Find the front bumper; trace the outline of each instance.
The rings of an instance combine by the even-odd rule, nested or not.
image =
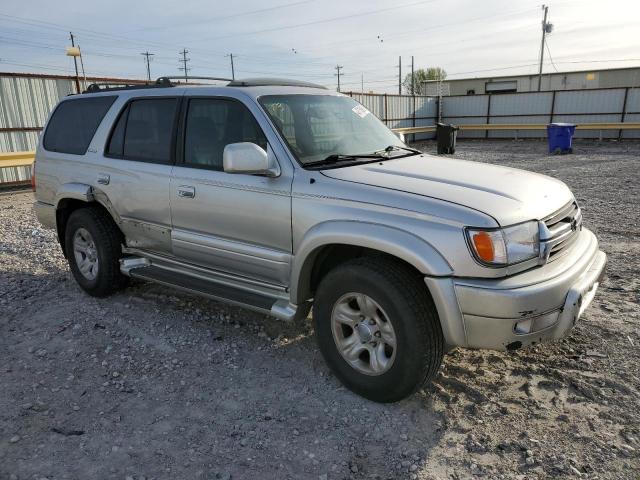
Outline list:
[[[541,267],[503,279],[426,279],[439,313],[446,341],[450,346],[461,346],[473,348],[510,349],[559,338],[565,335],[573,326],[593,299],[604,272],[607,256],[599,249],[596,237],[585,228],[570,252],[562,258]]]

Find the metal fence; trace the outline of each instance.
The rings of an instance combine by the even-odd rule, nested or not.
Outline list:
[[[374,94],[350,92],[347,94],[364,105],[368,109],[379,118],[390,128],[417,127],[434,125],[438,120],[438,98],[429,96],[419,96],[388,94]],[[433,138],[433,133],[421,133],[415,135],[415,139],[418,140]]]
[[[640,122],[640,88],[629,87],[586,90],[571,90],[484,95],[450,96],[441,97],[401,95],[388,94],[348,93],[386,123],[391,128],[414,127],[434,125],[440,117],[444,123],[463,124],[525,124],[557,122],[586,123],[621,122]],[[0,73],[0,152],[11,152],[35,150],[39,134],[51,110],[64,96],[75,92],[75,77],[32,74]],[[520,137],[544,137],[544,130],[524,130],[516,132],[512,130],[486,131],[460,131],[459,137],[499,138]],[[607,138],[640,138],[640,130],[581,130],[576,132],[576,137]],[[128,80],[91,77],[88,81],[122,83]],[[433,133],[414,134],[415,141],[434,137]]]
[[[359,101],[380,118],[391,128],[432,125],[439,119],[438,108],[442,122],[457,124],[541,124],[555,122],[588,123],[640,122],[640,88],[628,87],[585,90],[572,90],[455,96],[435,97],[418,97],[378,94],[348,93],[355,99]],[[459,131],[460,138],[482,138],[545,137],[545,130],[500,130],[484,131]],[[578,138],[640,138],[640,130],[580,130],[574,135]],[[416,134],[416,139],[433,138],[433,134]]]
[[[30,151],[36,148],[39,134],[50,112],[61,99],[72,93],[76,93],[75,77],[59,75],[51,75],[12,73],[0,73],[0,152]],[[87,82],[125,83],[129,80],[97,77],[87,77]]]

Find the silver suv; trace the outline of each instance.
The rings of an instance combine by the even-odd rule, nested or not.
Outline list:
[[[148,280],[245,307],[286,320],[306,318],[311,308],[319,347],[332,371],[348,388],[374,401],[389,402],[404,398],[436,375],[445,352],[452,347],[511,349],[561,337],[568,332],[592,300],[607,261],[594,235],[582,225],[581,211],[568,187],[556,179],[520,170],[424,154],[408,147],[369,111],[353,99],[312,84],[268,79],[233,81],[223,86],[177,86],[165,79],[147,87],[94,88],[62,100],[51,115],[36,153],[36,212],[42,225],[57,229],[60,244],[78,284],[90,295],[104,297],[126,286],[129,277]]]

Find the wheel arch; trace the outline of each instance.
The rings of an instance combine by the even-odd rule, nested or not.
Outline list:
[[[296,304],[300,304],[312,298],[315,283],[321,277],[323,272],[345,260],[365,254],[380,254],[397,259],[411,266],[421,274],[433,276],[447,276],[452,274],[452,268],[440,253],[427,241],[409,232],[390,226],[357,221],[332,221],[317,225],[308,231],[297,249],[292,267],[291,288],[291,301]]]
[[[102,211],[105,216],[111,219],[117,229],[122,234],[121,230],[118,226],[117,218],[107,196],[102,192],[89,185],[78,183],[68,183],[63,185],[57,192],[55,201],[56,211],[56,229],[59,243],[66,258],[65,232],[67,223],[69,218],[73,212],[80,208],[92,207]]]

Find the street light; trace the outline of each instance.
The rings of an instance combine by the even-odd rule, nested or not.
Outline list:
[[[85,86],[86,88],[86,77],[83,64],[83,60],[81,52],[80,47],[73,44],[73,35],[72,38],[72,46],[66,48],[66,55],[74,58],[74,62],[76,77],[75,81],[77,93],[80,93],[79,75],[78,71],[77,58],[80,58],[81,67]]]

